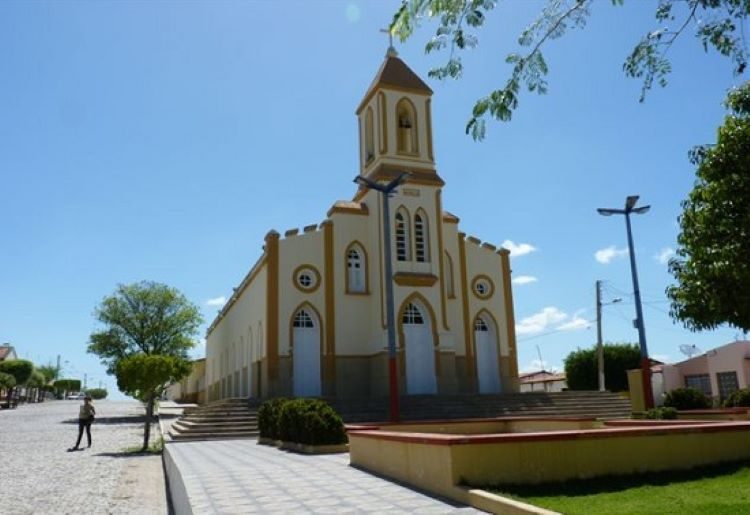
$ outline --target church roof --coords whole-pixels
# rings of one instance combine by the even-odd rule
[[[377,88],[389,88],[404,89],[429,95],[433,93],[429,86],[397,56],[395,50],[389,50],[384,61],[375,76],[364,97],[362,102],[356,111],[359,112],[370,97]]]

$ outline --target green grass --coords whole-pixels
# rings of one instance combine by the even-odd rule
[[[638,514],[681,515],[743,515],[750,514],[750,461],[692,469],[688,471],[665,472],[571,481],[565,483],[531,486],[525,485],[507,486],[485,489],[525,502],[569,515],[583,514],[588,515]]]
[[[148,448],[145,452],[142,449],[142,445],[137,446],[129,447],[123,450],[123,454],[161,454],[163,450],[164,444],[164,440],[163,436],[159,435],[155,440],[151,440],[150,444]]]

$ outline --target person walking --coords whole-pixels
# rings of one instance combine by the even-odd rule
[[[86,395],[84,399],[84,403],[80,406],[78,423],[79,427],[78,437],[75,446],[68,450],[72,451],[79,450],[79,447],[81,440],[85,428],[88,444],[87,448],[90,448],[92,443],[91,434],[91,425],[94,420],[95,414],[96,412],[90,396]]]

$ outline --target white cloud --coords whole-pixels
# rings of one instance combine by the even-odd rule
[[[602,249],[596,251],[594,255],[595,258],[599,263],[606,264],[610,263],[614,259],[622,257],[627,256],[629,252],[627,248],[618,249],[613,245],[606,248]]]
[[[522,285],[537,282],[538,280],[536,277],[527,275],[522,275],[513,279],[512,282],[515,284]]]
[[[560,325],[555,329],[563,331],[569,331],[583,329],[588,329],[592,323],[590,321],[583,318],[576,314],[568,321]]]
[[[675,255],[675,250],[669,247],[665,247],[657,254],[653,257],[661,264],[666,265],[671,258]]]
[[[212,298],[207,300],[205,304],[208,306],[221,307],[225,304],[227,300],[225,296],[219,296],[221,297]]]
[[[544,307],[541,311],[523,319],[516,325],[516,334],[534,334],[542,332],[550,328],[554,325],[565,321],[568,315],[555,307]]]
[[[510,240],[506,240],[500,245],[504,248],[510,251],[510,257],[517,257],[534,252],[538,249],[532,245],[527,243],[521,243],[517,244]]]

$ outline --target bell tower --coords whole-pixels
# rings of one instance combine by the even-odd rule
[[[379,171],[396,168],[403,169],[417,169],[422,172],[434,172],[435,166],[433,152],[431,118],[431,102],[432,90],[399,58],[395,49],[390,45],[383,62],[357,109],[360,147],[360,174],[364,176],[380,175]]]

